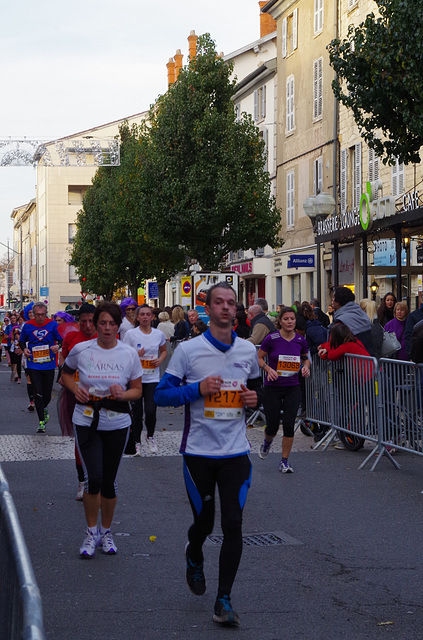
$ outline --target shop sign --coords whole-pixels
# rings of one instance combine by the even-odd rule
[[[396,199],[392,196],[377,198],[377,188],[375,189],[375,183],[366,182],[366,192],[361,195],[359,207],[347,212],[342,213],[331,216],[323,220],[319,220],[317,224],[317,236],[320,236],[361,226],[364,231],[369,231],[375,221],[390,217],[397,214],[395,203]],[[403,196],[403,210],[398,214],[418,208],[419,204],[419,192],[416,190]]]
[[[253,272],[253,264],[251,260],[250,262],[248,262],[236,264],[231,265],[231,270],[240,274],[251,273]]]
[[[288,268],[310,267],[315,268],[315,256],[311,254],[304,254],[302,255],[298,254],[296,255],[291,255],[288,260],[287,267]]]

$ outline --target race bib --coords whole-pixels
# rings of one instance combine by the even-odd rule
[[[238,380],[225,380],[222,384],[219,392],[204,397],[204,417],[221,420],[225,420],[242,417],[244,408],[240,395],[241,393],[241,386],[242,382]]]
[[[153,364],[154,357],[147,357],[146,359],[144,355],[140,360],[143,371],[143,376],[153,375],[155,373],[156,369],[156,368]]]
[[[40,345],[32,348],[32,354],[33,362],[36,363],[51,362],[50,349],[49,345]]]
[[[279,355],[277,367],[277,372],[279,376],[285,377],[289,377],[298,374],[301,365],[300,360],[300,356],[284,355]]]

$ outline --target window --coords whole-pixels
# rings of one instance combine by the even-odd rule
[[[255,122],[263,120],[266,116],[266,85],[264,85],[254,92],[254,118]]]
[[[235,105],[235,118],[238,123],[240,121],[241,113],[241,108],[239,103]]]
[[[292,132],[295,128],[295,120],[294,97],[295,85],[294,76],[292,75],[287,78],[286,85],[286,133]]]
[[[358,4],[358,0],[348,0],[348,10],[349,10],[353,8]]]
[[[321,157],[315,160],[313,164],[313,195],[317,195],[323,191],[323,158]]]
[[[87,189],[87,186],[73,185],[68,185],[68,204],[73,205],[82,205],[83,201],[83,197]]]
[[[72,283],[79,282],[79,279],[76,273],[75,267],[73,265],[69,265],[69,282]]]
[[[352,156],[352,162],[351,164],[353,172],[352,181],[353,188],[352,193],[352,208],[358,208],[359,206],[362,193],[361,172],[361,143],[357,143],[350,151]]]
[[[323,56],[313,62],[313,120],[321,119],[323,111]]]
[[[77,229],[77,227],[75,223],[71,223],[69,224],[68,225],[68,241],[71,245],[74,241]]]
[[[375,150],[369,147],[368,152],[368,180],[371,182],[375,181],[379,179],[379,159],[376,154]]]
[[[263,169],[264,171],[268,171],[268,129],[265,127],[260,131],[259,136],[263,139],[265,147],[264,148],[263,154],[265,161],[265,163]]]
[[[31,252],[31,266],[35,266],[37,262],[37,250],[36,246],[33,246]]]
[[[321,32],[323,28],[323,0],[314,0],[314,33],[315,35]]]
[[[284,59],[288,55],[292,53],[297,47],[297,35],[298,13],[297,7],[289,16],[283,18],[282,25],[282,56]]]
[[[362,193],[361,168],[361,142],[347,149],[341,150],[340,183],[340,195],[341,213],[345,213],[348,210],[358,208]]]
[[[398,162],[397,158],[391,168],[392,190],[392,196],[395,197],[402,195],[404,191],[404,164]]]
[[[341,213],[345,213],[347,210],[347,149],[341,150],[340,167],[340,203]]]
[[[295,204],[294,193],[295,183],[294,178],[295,174],[294,171],[290,171],[287,173],[286,194],[286,203],[287,223],[287,227],[293,227],[295,218]]]

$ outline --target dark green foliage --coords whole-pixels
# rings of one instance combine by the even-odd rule
[[[355,120],[364,139],[387,164],[395,158],[404,163],[418,163],[420,159],[420,148],[423,144],[423,3],[416,0],[376,0],[381,15],[377,19],[372,12],[358,28],[350,26],[347,38],[342,41],[333,39],[328,47],[331,64],[338,76],[332,84],[335,95],[344,105],[352,109]]]

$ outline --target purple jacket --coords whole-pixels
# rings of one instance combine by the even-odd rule
[[[394,332],[398,340],[401,344],[401,349],[397,353],[397,359],[406,361],[409,360],[406,350],[405,345],[405,338],[404,331],[405,333],[406,318],[402,322],[396,318],[392,319],[384,325],[384,330],[390,332]]]

